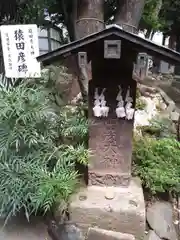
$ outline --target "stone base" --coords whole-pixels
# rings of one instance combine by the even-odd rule
[[[73,196],[72,201],[69,208],[71,220],[76,223],[78,227],[82,230],[85,235],[90,227],[97,227],[102,229],[120,232],[134,235],[138,240],[144,236],[145,226],[145,206],[142,188],[139,179],[132,179],[130,184],[127,188],[121,187],[110,187],[92,186],[88,186],[86,189],[82,189],[78,194]]]

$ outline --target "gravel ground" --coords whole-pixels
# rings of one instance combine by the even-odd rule
[[[0,222],[0,240],[51,240],[48,235],[47,230],[46,232],[46,227],[43,223],[43,220],[40,218],[35,218],[31,219],[31,222],[29,223],[23,218],[17,218],[9,222],[5,228],[3,228],[3,221]]]

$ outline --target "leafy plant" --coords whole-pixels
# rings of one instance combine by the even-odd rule
[[[85,115],[84,108],[79,107],[75,107],[69,106],[71,107],[66,106],[65,108],[64,106],[64,111],[61,112],[61,119],[63,127],[61,128],[61,132],[60,134],[62,138],[63,138],[66,143],[67,140],[71,141],[71,144],[80,144],[83,142],[88,147],[86,143],[88,143],[88,120],[87,120]]]
[[[162,138],[168,137],[173,138],[175,138],[176,129],[174,128],[173,127],[173,123],[170,118],[159,116],[161,115],[156,115],[154,118],[149,121],[149,124],[151,125],[145,126],[139,126],[138,128],[142,133],[143,136],[149,136],[157,138],[157,139]]]
[[[146,103],[141,97],[141,94],[139,89],[137,89],[136,94],[136,109],[140,110],[144,110],[145,109],[147,104]]]
[[[160,192],[172,192],[179,193],[180,191],[180,143],[175,140],[176,139],[166,138],[158,140],[151,138],[146,137],[144,138],[136,136],[134,140],[133,159],[133,174],[140,177],[144,186],[150,190],[154,194]]]
[[[76,161],[82,164],[87,164],[88,155],[88,151],[86,147],[86,139],[83,137],[88,133],[85,129],[87,125],[85,117],[79,114],[75,115],[77,119],[75,120],[71,112],[66,120],[64,117],[66,109],[53,109],[52,100],[49,96],[49,92],[44,84],[27,84],[23,83],[12,90],[0,89],[0,192],[1,196],[0,203],[0,214],[4,216],[7,223],[7,220],[21,211],[25,212],[27,219],[32,214],[36,214],[39,210],[44,214],[53,210],[56,205],[60,203],[62,212],[67,206],[70,195],[75,191],[78,185],[78,174],[75,168]],[[74,140],[73,145],[66,145],[63,139],[67,136]],[[70,125],[76,123],[78,125]]]
[[[143,99],[139,98],[137,98],[136,101],[136,109],[140,110],[144,110],[145,109],[147,104],[146,103]]]
[[[138,129],[140,129],[142,133],[143,136],[148,135],[146,136],[156,137],[158,138],[159,137],[161,133],[161,129],[157,128],[159,127],[148,125],[150,126],[139,126]]]
[[[158,133],[160,134],[156,136],[160,138],[169,137],[175,137],[175,133],[173,132],[173,128],[171,119],[170,119],[166,117],[157,116],[150,121],[150,126],[155,129],[156,129],[156,133],[160,132]]]

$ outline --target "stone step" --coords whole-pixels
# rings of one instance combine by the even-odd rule
[[[107,170],[89,170],[88,173],[89,178],[88,179],[88,183],[89,185],[106,186],[128,186],[130,181],[131,175],[130,173],[121,173],[114,170],[109,169]]]
[[[135,237],[133,235],[119,232],[111,231],[106,230],[98,228],[89,228],[88,231],[86,238],[88,240],[135,240]]]

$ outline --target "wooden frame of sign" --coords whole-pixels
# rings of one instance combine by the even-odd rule
[[[107,59],[120,59],[121,55],[121,40],[105,40],[104,43],[104,58]]]

